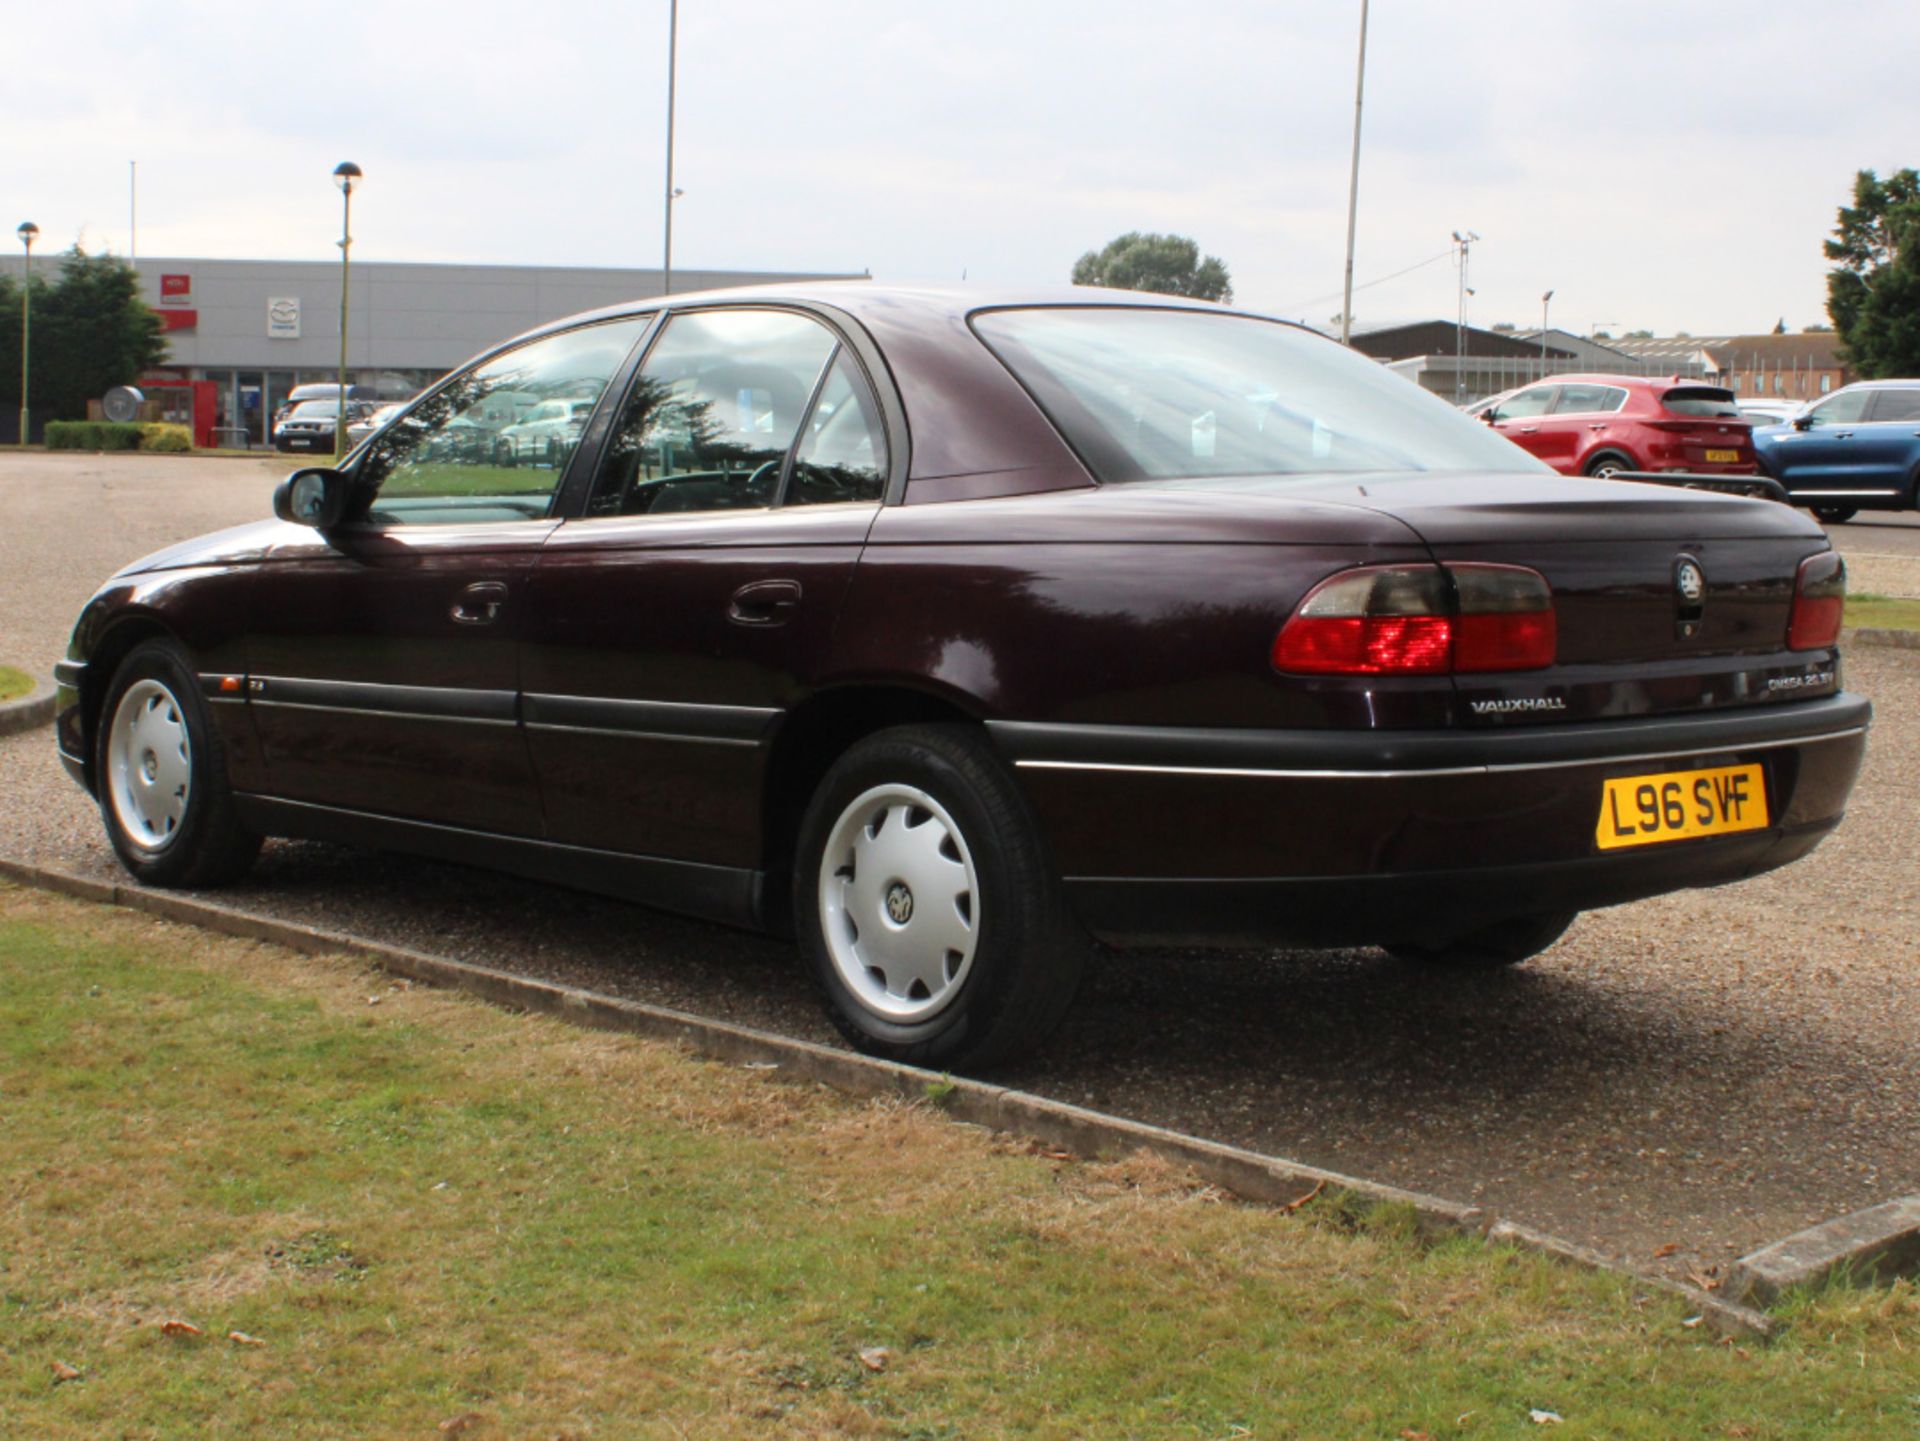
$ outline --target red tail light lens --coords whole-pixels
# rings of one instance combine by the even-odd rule
[[[1786,642],[1791,650],[1806,650],[1826,648],[1837,643],[1843,623],[1846,586],[1845,561],[1834,551],[1809,557],[1799,565]]]
[[[1293,673],[1413,675],[1536,669],[1552,665],[1558,636],[1550,588],[1539,573],[1518,566],[1463,564],[1361,567],[1327,579],[1302,601],[1274,641],[1271,660],[1277,669]]]

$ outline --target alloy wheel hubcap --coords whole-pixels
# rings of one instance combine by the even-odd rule
[[[903,784],[888,784],[865,791],[844,809],[832,828],[821,862],[818,889],[823,939],[838,974],[860,1005],[891,1023],[914,1023],[930,1018],[955,1000],[971,969],[978,937],[977,876],[964,836],[950,814],[926,792]]]
[[[191,744],[181,707],[172,692],[158,680],[142,679],[126,690],[114,713],[108,737],[106,786],[113,813],[127,839],[143,850],[159,850],[173,839],[185,817],[191,786]]]

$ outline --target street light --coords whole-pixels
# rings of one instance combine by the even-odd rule
[[[1350,341],[1358,182],[1368,9],[1368,0],[1362,0],[1361,7],[1356,84],[1355,115],[1350,177],[1348,226],[1344,279],[1344,293],[1341,320],[1341,340],[1344,345]]]
[[[19,225],[16,232],[25,248],[25,279],[23,290],[21,357],[22,367],[19,419],[19,443],[23,446],[29,443],[29,411],[28,400],[31,276],[31,247],[39,233],[39,228],[30,220]]]
[[[677,0],[670,0],[669,65],[667,100],[664,227],[662,294],[670,293],[672,278],[672,248],[673,202],[682,192],[674,187],[673,180],[675,93],[677,46]]]
[[[1455,401],[1462,404],[1466,391],[1464,364],[1466,297],[1474,292],[1467,285],[1470,245],[1481,238],[1476,232],[1455,230],[1451,234],[1459,253],[1459,305],[1457,325]]]
[[[1548,310],[1554,291],[1549,288],[1542,297],[1543,314],[1541,336],[1541,361],[1542,367],[1541,374],[1544,379],[1546,372],[1548,348],[1547,336],[1548,324]]]
[[[346,409],[347,392],[346,373],[348,345],[350,221],[351,196],[356,183],[364,177],[361,168],[353,162],[342,162],[333,170],[333,177],[343,196],[343,216],[342,235],[339,243],[342,253],[342,287],[336,428],[334,454],[336,462],[344,455],[346,448]]]

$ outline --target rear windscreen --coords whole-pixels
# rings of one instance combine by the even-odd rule
[[[1662,404],[1670,412],[1691,416],[1740,418],[1733,393],[1728,390],[1711,387],[1697,386],[1671,389],[1662,396]]]

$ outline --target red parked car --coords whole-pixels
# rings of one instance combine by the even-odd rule
[[[1482,401],[1469,411],[1565,475],[1605,475],[1620,471],[1743,475],[1757,473],[1750,421],[1739,413],[1731,390],[1680,378],[1593,374],[1560,376]]]

